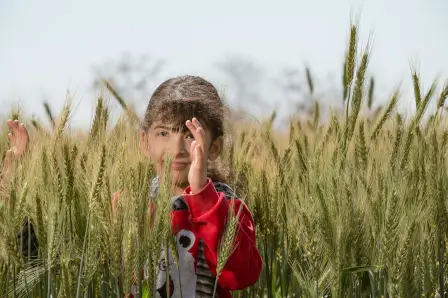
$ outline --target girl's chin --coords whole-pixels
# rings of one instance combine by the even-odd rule
[[[186,188],[189,185],[188,178],[189,169],[177,170],[172,169],[171,172],[171,181],[174,186],[182,188]],[[160,177],[163,177],[163,170],[158,173],[159,178]]]
[[[184,187],[188,186],[188,172],[185,173],[184,171],[172,171],[172,181],[176,186],[180,186]]]

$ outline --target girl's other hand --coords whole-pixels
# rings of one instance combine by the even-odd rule
[[[22,122],[20,125],[18,120],[13,121],[9,119],[7,122],[9,127],[10,127],[11,131],[8,135],[8,137],[10,144],[10,149],[7,151],[11,151],[14,156],[18,158],[24,155],[28,147],[29,138],[27,130]]]
[[[10,145],[10,149],[6,153],[3,165],[2,174],[7,175],[11,171],[11,167],[13,163],[14,158],[18,158],[22,157],[25,153],[28,147],[29,138],[28,133],[23,123],[19,124],[18,120],[12,121],[10,118],[7,122],[9,127],[10,127],[11,131],[8,135]]]

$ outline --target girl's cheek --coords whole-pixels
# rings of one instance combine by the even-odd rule
[[[163,158],[163,154],[161,154],[161,151],[163,150],[155,150],[155,148],[150,148],[149,151],[149,158],[152,163],[156,163],[157,164],[161,163]]]

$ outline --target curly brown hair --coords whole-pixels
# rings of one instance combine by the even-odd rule
[[[206,129],[210,129],[212,140],[224,136],[224,124],[226,107],[217,90],[213,84],[201,77],[197,76],[186,75],[183,76],[171,78],[162,83],[154,92],[149,101],[142,124],[142,129],[147,132],[155,121],[160,121],[172,125],[179,125],[182,131],[189,129],[184,125],[186,121],[196,117]],[[225,182],[227,177],[228,169],[223,163],[218,161],[213,168],[209,163],[208,172],[208,176],[214,181],[218,181]],[[215,167],[219,164],[220,171]]]

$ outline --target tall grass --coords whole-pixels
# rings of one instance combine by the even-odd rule
[[[328,125],[297,120],[291,121],[289,135],[284,139],[271,128],[275,115],[262,127],[247,127],[237,133],[225,161],[233,166],[236,186],[255,218],[258,247],[263,259],[263,270],[258,282],[253,287],[233,293],[236,297],[444,297],[448,275],[446,271],[448,214],[447,210],[448,172],[447,156],[448,134],[443,107],[448,93],[446,83],[438,95],[436,82],[427,90],[422,90],[417,72],[412,73],[417,111],[407,122],[395,109],[401,96],[398,89],[393,92],[386,106],[373,119],[363,114],[363,106],[372,107],[374,80],[366,76],[370,54],[368,50],[362,52],[357,65],[357,28],[352,25],[344,71],[344,98],[346,106],[342,114],[333,113]],[[108,121],[108,108],[99,97],[91,129],[84,135],[73,135],[68,126],[71,106],[68,102],[58,119],[49,111],[51,131],[46,131],[43,125],[29,126],[33,149],[22,159],[17,161],[11,174],[2,178],[2,195],[0,205],[0,297],[124,297],[134,288],[137,297],[153,297],[157,262],[161,251],[176,250],[169,235],[169,181],[165,178],[154,212],[147,205],[154,170],[140,150],[136,115],[115,92],[125,112],[113,128]],[[236,218],[231,215],[218,258],[221,269],[231,252]],[[434,115],[428,115],[427,107],[435,99],[438,105]],[[316,88],[307,69],[310,94]],[[0,149],[3,157],[8,145],[4,141]],[[37,239],[29,238],[33,227]],[[33,246],[36,239],[40,245],[37,251]],[[366,92],[365,80],[370,82]]]

